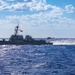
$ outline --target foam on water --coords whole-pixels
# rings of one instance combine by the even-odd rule
[[[53,41],[53,45],[75,45],[75,41],[70,41],[66,40],[68,41],[63,40],[61,41]]]
[[[53,45],[75,45],[75,39],[74,38],[72,39],[55,39],[51,41],[51,40],[49,41],[53,42]]]

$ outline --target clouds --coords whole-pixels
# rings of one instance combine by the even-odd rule
[[[59,16],[58,13],[59,15],[59,11],[57,14],[53,14],[53,15],[49,12],[41,12],[43,13],[29,15],[25,15],[17,16],[18,15],[11,16],[7,16],[6,19],[2,20],[0,20],[0,26],[1,30],[0,28],[1,35],[0,33],[1,37],[10,37],[10,36],[13,32],[15,26],[19,23],[20,27],[22,28],[24,32],[23,33],[24,37],[26,34],[32,35],[34,37],[46,37],[50,35],[50,36],[54,36],[54,37],[58,36],[59,37],[58,35],[60,35],[60,37],[64,36],[63,37],[65,36],[61,34],[63,34],[67,35],[68,33],[71,34],[69,33],[75,30],[75,20],[66,18],[67,17],[62,17],[61,13]],[[61,33],[64,32],[62,31],[67,32],[67,34],[65,33]],[[56,34],[59,32],[60,32],[60,34]],[[52,17],[53,16],[55,17]],[[70,31],[67,31],[68,30]],[[2,35],[3,34],[5,35]]]
[[[0,8],[0,10],[3,11],[3,10],[16,11],[28,11],[28,9],[31,13],[32,12],[36,11],[35,14],[29,15],[25,15],[27,14],[19,16],[15,15],[16,16],[12,15],[14,16],[8,16],[6,17],[10,20],[8,21],[12,20],[10,21],[14,23],[16,22],[20,22],[23,23],[23,22],[27,23],[28,22],[29,24],[28,20],[29,22],[30,20],[30,24],[34,25],[38,24],[37,25],[43,24],[42,25],[46,24],[47,25],[59,25],[63,24],[66,25],[70,25],[70,24],[74,25],[74,21],[71,21],[71,19],[68,19],[68,18],[64,16],[64,11],[66,11],[68,13],[73,13],[75,9],[74,6],[70,5],[66,5],[65,8],[66,9],[62,9],[61,7],[54,6],[46,3],[46,0],[12,0],[11,1],[13,1],[13,3],[11,3],[6,1],[10,1],[10,0],[0,0],[0,5],[1,3]],[[36,13],[38,10],[39,12],[36,14]],[[17,2],[15,3],[14,4],[15,1]]]
[[[4,10],[12,11],[19,10],[23,10],[24,9],[24,5],[26,4],[22,3],[12,4],[8,4],[8,3],[1,0],[0,3],[0,10],[3,11],[3,10],[6,11]]]
[[[0,17],[0,28],[3,29],[5,25],[5,28],[10,27],[10,31],[12,26],[13,28],[13,25],[17,25],[19,22],[20,24],[23,29],[24,30],[25,30],[31,33],[32,32],[35,36],[37,32],[39,36],[41,34],[43,33],[47,33],[45,32],[50,33],[47,31],[56,30],[58,32],[60,32],[61,29],[65,31],[66,31],[66,29],[68,30],[73,29],[74,31],[75,25],[75,21],[74,17],[72,20],[69,16],[69,18],[66,16],[75,12],[75,8],[72,4],[68,4],[62,8],[61,6],[57,6],[49,4],[47,4],[47,0],[0,0],[0,12],[2,12],[4,18],[2,20]],[[40,32],[37,30],[41,30],[41,32]],[[7,11],[7,13],[4,12]],[[7,34],[9,32],[8,30]],[[68,14],[66,15],[64,14]]]
[[[25,31],[23,33],[25,37],[25,34],[31,34],[33,36],[38,37],[42,35],[42,37],[46,36],[45,37],[51,34],[52,36],[57,35],[55,34],[53,35],[52,33],[56,33],[60,32],[61,34],[59,35],[63,36],[65,35],[61,35],[63,31],[66,32],[66,30],[69,34],[70,33],[70,30],[73,29],[74,31],[75,27],[75,20],[71,19],[68,18],[63,16],[63,14],[61,10],[58,10],[58,13],[56,10],[52,10],[52,11],[43,12],[36,14],[38,13],[34,14],[30,15],[32,14],[29,15],[17,15],[19,16],[15,15],[13,16],[9,15],[11,16],[5,16],[7,17],[3,20],[0,20],[0,29],[1,27],[0,33],[2,29],[4,29],[5,26],[6,30],[8,26],[8,30],[5,31],[5,33],[10,33],[10,34],[10,36],[13,30],[12,28],[13,28],[19,23],[21,28]],[[67,31],[68,29],[69,31]],[[9,31],[10,29],[10,32]],[[44,34],[46,35],[43,35]]]
[[[74,6],[70,4],[71,5],[66,5],[65,8],[68,13],[74,13],[75,9],[75,7]]]
[[[18,11],[16,10],[21,11],[29,11],[27,10],[32,11],[44,11],[51,10],[58,9],[58,7],[50,5],[51,4],[46,4],[46,0],[12,0],[10,1],[12,2],[7,2],[11,0],[6,0],[6,1],[1,0],[0,3],[0,11],[6,11],[4,10],[11,11]],[[15,1],[16,1],[16,2],[15,3]]]
[[[40,27],[44,28],[42,27],[46,27],[59,28],[64,28],[71,27],[75,27],[75,20],[64,17],[63,16],[62,12],[61,14],[60,11],[56,12],[53,10],[54,11],[42,12],[37,14],[27,15],[15,16],[17,15],[13,16],[8,16],[5,18],[9,21],[11,22],[9,23],[15,24],[19,23],[25,26],[30,27],[36,27],[36,26]]]
[[[25,9],[27,9],[31,7],[32,9],[32,7],[37,5],[35,4],[39,1],[31,0],[33,1],[29,0],[0,0],[0,10],[3,10],[14,11],[18,10],[25,11]],[[42,4],[41,3],[41,5],[42,5]]]
[[[1,0],[0,3],[1,4],[0,7],[1,9],[0,10],[4,10],[15,11],[17,10],[24,11],[27,9],[28,10],[29,9],[30,10],[34,10],[39,11],[40,10],[44,10],[44,5],[45,7],[46,1],[44,0],[4,0],[6,1]],[[46,6],[45,8],[46,10],[48,6]],[[16,2],[16,3],[15,4],[15,2]]]
[[[29,14],[21,15],[22,16],[15,15],[11,16],[11,15],[6,17],[6,19],[7,19],[12,23],[19,23],[17,22],[24,24],[24,23],[28,25],[33,25],[33,26],[37,25],[40,26],[40,24],[50,26],[55,26],[56,24],[57,28],[59,25],[59,27],[64,25],[68,26],[66,25],[73,25],[74,27],[74,24],[75,20],[69,19],[68,18],[64,16],[64,11],[68,12],[69,13],[73,13],[75,8],[71,5],[67,5],[66,4],[65,9],[63,9],[60,7],[55,6],[48,4],[46,4],[46,0],[12,0],[13,1],[17,1],[17,3],[15,3],[11,4],[6,2],[2,0],[0,2],[1,3],[0,10],[4,10],[15,11],[25,11],[29,10],[31,12],[37,11],[35,13],[36,14],[27,15]],[[38,10],[39,12],[40,13],[36,13]],[[9,1],[11,0],[9,0],[7,0]],[[19,2],[20,1],[22,2]]]
[[[75,11],[75,7],[74,6],[70,4],[71,5],[66,5],[63,10],[62,8],[55,6],[51,5],[46,3],[46,0],[0,0],[0,11],[6,11],[4,10],[11,11],[41,11],[42,12],[50,10],[55,10],[59,11],[57,10],[62,9],[62,12],[65,11],[68,13],[73,13]]]

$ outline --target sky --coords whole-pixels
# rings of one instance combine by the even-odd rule
[[[75,0],[0,0],[0,38],[9,38],[13,33],[14,35],[14,28],[19,24],[21,30],[22,28],[23,32],[19,32],[19,34],[23,35],[25,37],[27,35],[32,35],[32,37],[37,38],[39,37],[40,38],[52,37],[59,38],[75,38]]]

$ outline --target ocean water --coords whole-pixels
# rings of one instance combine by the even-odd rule
[[[17,45],[19,46],[13,45],[1,45],[0,48],[0,75],[75,75],[75,39],[54,39],[50,40],[46,40],[49,42],[50,41],[54,43],[53,45]]]

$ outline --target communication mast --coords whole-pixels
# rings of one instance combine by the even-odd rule
[[[15,33],[13,34],[17,36],[20,30],[21,33],[22,31],[23,33],[23,31],[19,29],[19,23],[15,28]]]

